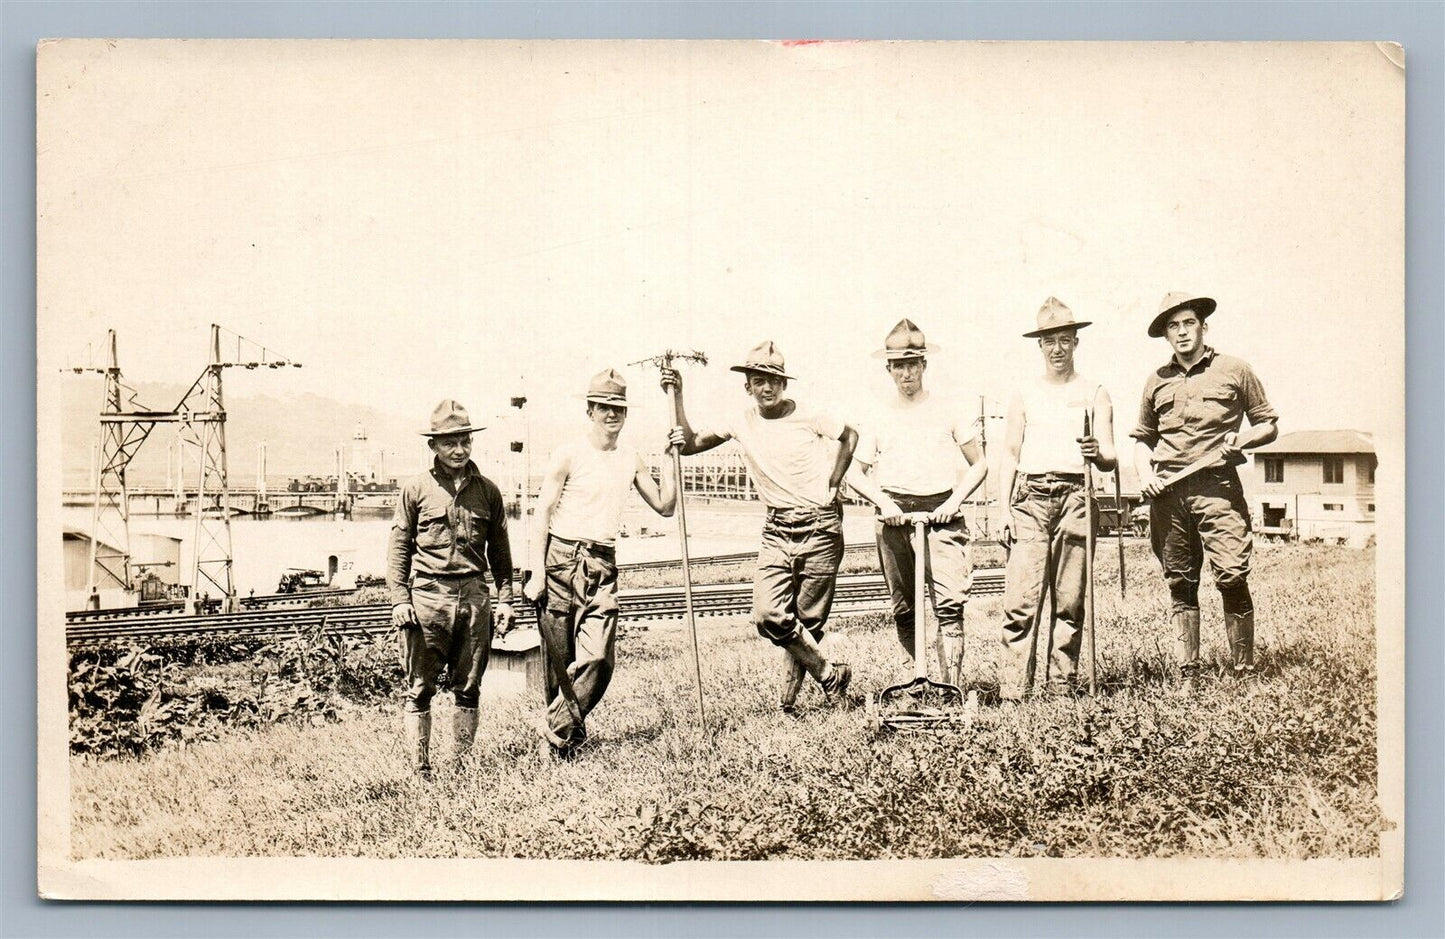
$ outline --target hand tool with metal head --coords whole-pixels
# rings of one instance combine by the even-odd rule
[[[930,519],[927,513],[910,513],[906,516],[914,529],[914,657],[915,677],[910,681],[885,688],[880,694],[868,698],[869,721],[878,731],[924,731],[969,724],[976,701],[976,693],[970,693],[966,705],[963,691],[956,685],[928,679],[928,659],[926,641],[926,609],[927,527]]]
[[[677,513],[680,543],[680,555],[684,593],[685,618],[691,640],[692,661],[694,671],[698,719],[702,735],[706,736],[708,730],[700,668],[700,652],[693,603],[692,583],[690,573],[688,542],[680,448],[673,446],[671,450],[677,495]],[[661,368],[671,368],[675,361],[687,361],[706,366],[707,356],[699,351],[683,352],[668,350],[663,353],[631,364],[636,365],[655,365]],[[681,423],[676,385],[669,384],[668,392],[671,409],[672,427]]]
[[[1092,461],[1085,459],[1084,464],[1084,486],[1086,517],[1085,591],[1085,641],[1087,645],[1086,670],[1088,690],[1091,696],[1097,694],[1097,681],[1094,597],[1094,554],[1096,538],[1096,522],[1093,468]],[[1090,412],[1086,411],[1084,415],[1084,438],[1092,437],[1092,424]]]

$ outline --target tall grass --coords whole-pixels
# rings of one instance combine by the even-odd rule
[[[533,700],[486,702],[477,746],[461,766],[448,762],[447,703],[436,705],[438,778],[424,785],[408,772],[396,706],[339,706],[331,722],[237,729],[222,738],[119,759],[73,758],[73,850],[78,857],[131,858],[195,855],[614,858],[639,860],[984,856],[1175,856],[1294,858],[1375,855],[1381,823],[1375,793],[1374,553],[1315,546],[1260,546],[1255,579],[1261,672],[1245,683],[1218,674],[1190,696],[1167,676],[1166,592],[1143,545],[1130,545],[1130,597],[1120,603],[1115,572],[1101,551],[1097,622],[1103,692],[1098,698],[1039,699],[1006,709],[986,706],[968,731],[880,737],[866,727],[862,711],[827,708],[813,686],[792,718],[773,709],[781,655],[740,619],[701,621],[711,733],[699,734],[683,631],[661,628],[626,638],[613,687],[588,724],[593,739],[573,761],[557,763],[536,755]],[[875,615],[839,621],[836,649],[853,664],[860,695],[903,677],[892,625]],[[999,616],[996,598],[968,609],[967,682],[987,692],[994,687]],[[1225,651],[1217,596],[1204,609],[1206,658],[1217,663]]]

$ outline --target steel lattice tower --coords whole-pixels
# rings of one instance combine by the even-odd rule
[[[122,381],[114,329],[107,332],[107,361],[106,366],[73,368],[75,373],[96,372],[105,376],[105,395],[100,415],[101,444],[96,465],[90,553],[89,604],[98,607],[101,581],[133,591],[129,528],[129,508],[126,474],[128,466],[157,423],[179,423],[182,441],[196,445],[198,474],[191,594],[192,609],[199,611],[203,596],[215,591],[227,613],[236,609],[233,573],[222,373],[226,367],[301,367],[259,346],[260,358],[242,356],[243,337],[237,336],[237,355],[233,361],[221,358],[221,326],[211,323],[208,364],[175,408],[166,412],[141,409],[132,389]],[[184,482],[177,476],[177,490],[184,492]]]

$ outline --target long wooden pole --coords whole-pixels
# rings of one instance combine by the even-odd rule
[[[1086,664],[1089,695],[1094,696],[1097,692],[1097,674],[1095,645],[1094,578],[1095,522],[1095,507],[1092,464],[1090,460],[1084,460],[1084,474],[1086,518],[1085,598],[1085,624],[1088,655]],[[1092,437],[1090,416],[1086,411],[1084,419],[1084,437]]]
[[[1114,480],[1116,515],[1116,538],[1119,561],[1119,582],[1121,598],[1127,597],[1124,537],[1124,531],[1129,522],[1128,514],[1122,499],[1122,493],[1121,472],[1122,462],[1115,465]]]
[[[700,667],[700,649],[695,619],[689,561],[688,539],[685,510],[685,501],[680,447],[670,447],[673,459],[674,477],[677,493],[677,513],[680,541],[680,554],[684,592],[685,617],[691,639],[692,661],[694,668],[695,685],[699,724],[702,734],[706,735],[708,729]],[[676,385],[668,385],[674,427],[680,423],[680,413]]]

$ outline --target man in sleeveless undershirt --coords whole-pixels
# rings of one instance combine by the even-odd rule
[[[1023,381],[1010,400],[999,492],[1008,519],[1004,539],[1011,547],[1005,573],[1003,648],[999,666],[1000,696],[1005,700],[1019,700],[1032,690],[1047,693],[1070,693],[1073,687],[1081,645],[1086,572],[1085,557],[1089,521],[1084,488],[1085,461],[1104,472],[1116,467],[1111,397],[1101,385],[1075,372],[1074,359],[1081,329],[1090,323],[1076,320],[1071,310],[1051,296],[1037,313],[1036,329],[1023,335],[1036,340],[1043,358],[1043,372]],[[1092,432],[1085,434],[1085,415],[1089,416]],[[1046,608],[1043,603],[1046,592],[1053,598]]]
[[[665,469],[658,485],[636,448],[618,440],[627,417],[626,380],[610,367],[592,378],[584,400],[591,427],[587,435],[561,445],[552,453],[539,496],[536,523],[547,537],[539,538],[523,593],[530,602],[541,603],[538,628],[544,633],[546,714],[538,725],[542,750],[556,756],[570,755],[586,738],[585,719],[601,700],[614,671],[616,626],[618,617],[616,543],[621,529],[625,497],[634,487],[647,505],[662,516],[672,516],[676,506],[676,482]]]
[[[982,482],[988,470],[978,441],[978,429],[960,405],[923,388],[928,355],[937,351],[913,321],[904,319],[893,328],[875,357],[883,358],[896,390],[860,428],[860,442],[848,480],[853,489],[873,503],[877,510],[875,532],[880,564],[889,589],[897,634],[912,670],[915,633],[913,526],[907,522],[907,514],[927,513],[927,577],[939,626],[938,655],[944,681],[959,684],[964,650],[964,612],[970,585],[970,565],[966,548],[970,534],[961,513],[962,504]]]

